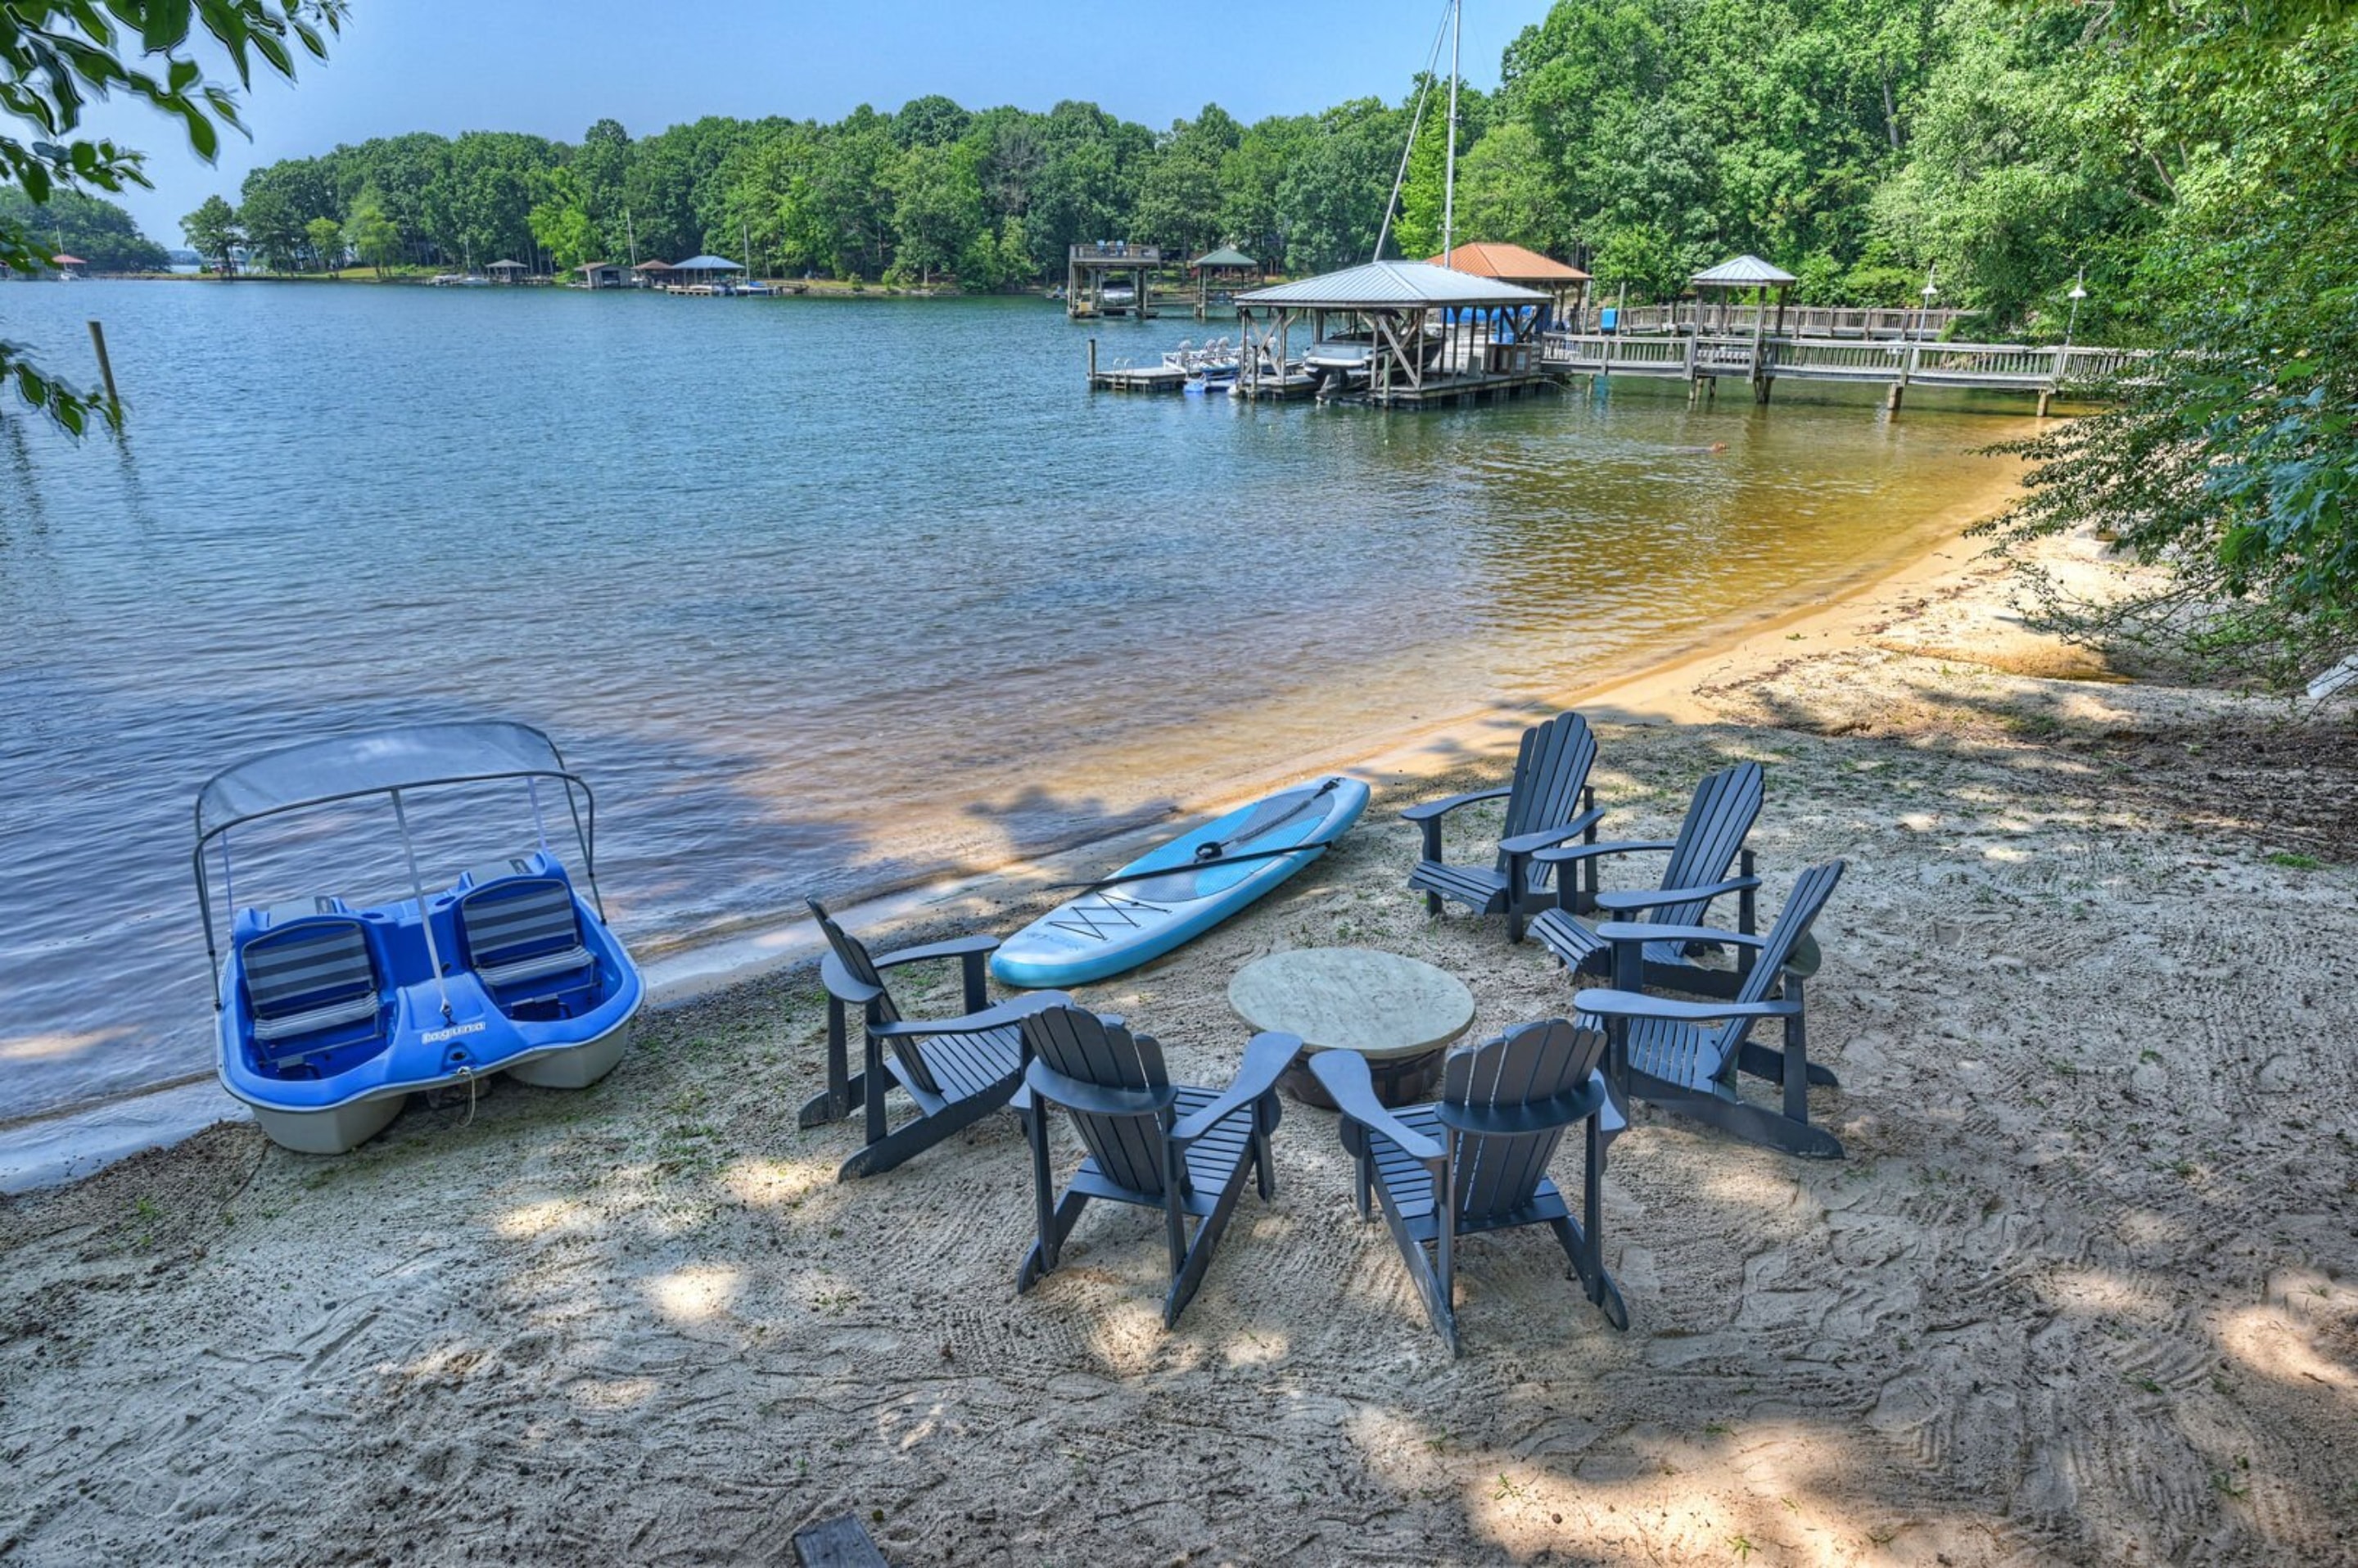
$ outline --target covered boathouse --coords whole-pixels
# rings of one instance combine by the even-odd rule
[[[1551,296],[1533,289],[1422,262],[1377,261],[1340,271],[1241,293],[1236,298],[1243,346],[1237,395],[1249,397],[1352,396],[1383,406],[1433,406],[1514,395],[1546,384],[1538,339]]]
[[[1577,330],[1585,308],[1591,274],[1520,245],[1503,243],[1477,242],[1458,244],[1429,260],[1433,265],[1525,287],[1549,295],[1552,304],[1542,329]]]

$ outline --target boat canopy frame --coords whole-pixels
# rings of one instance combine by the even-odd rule
[[[568,766],[553,740],[534,727],[508,720],[444,720],[396,726],[300,742],[255,754],[212,775],[199,791],[193,809],[196,840],[190,856],[217,1007],[224,1004],[220,987],[221,957],[212,915],[206,851],[216,839],[222,841],[225,896],[231,896],[227,834],[252,822],[375,795],[391,797],[422,920],[426,914],[403,802],[404,792],[461,784],[525,781],[544,849],[546,843],[536,784],[545,778],[561,783],[593,903],[601,923],[606,917],[594,870],[595,798],[589,784]]]

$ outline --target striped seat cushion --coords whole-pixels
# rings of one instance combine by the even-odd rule
[[[379,982],[362,928],[356,919],[310,921],[248,941],[241,955],[255,1039],[273,1044],[374,1018],[379,1003]]]
[[[471,967],[486,985],[498,989],[587,968],[594,960],[583,943],[570,888],[553,877],[504,881],[467,895],[459,904],[459,920]]]

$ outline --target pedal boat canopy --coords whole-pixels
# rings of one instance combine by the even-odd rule
[[[203,785],[194,806],[196,838],[192,862],[218,1008],[225,1004],[218,979],[222,972],[207,865],[207,850],[218,838],[223,845],[224,902],[231,900],[225,837],[232,829],[266,818],[374,795],[391,797],[415,880],[416,860],[402,806],[403,793],[450,785],[520,780],[532,789],[535,815],[541,809],[536,782],[549,780],[562,787],[593,903],[601,921],[605,914],[594,866],[595,802],[587,783],[568,769],[556,744],[537,728],[505,720],[450,721],[413,724],[305,742],[258,754],[220,772]]]

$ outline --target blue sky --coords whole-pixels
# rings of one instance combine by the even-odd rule
[[[311,63],[297,86],[258,84],[245,110],[254,140],[227,137],[217,166],[190,156],[175,124],[149,113],[103,105],[89,124],[147,153],[155,189],[124,200],[151,238],[178,245],[178,218],[216,190],[234,200],[243,175],[254,166],[406,130],[516,129],[574,141],[595,118],[613,115],[637,135],[707,114],[834,119],[864,102],[888,111],[923,93],[943,92],[973,108],[1005,103],[1044,110],[1064,98],[1091,99],[1111,113],[1158,127],[1215,101],[1242,119],[1316,109],[1353,96],[1400,96],[1423,59],[1442,16],[1443,0],[1271,0],[1245,7],[1206,5],[1203,26],[1188,26],[1189,5],[1048,3],[1038,0],[905,0],[900,4],[664,3],[654,0],[352,0],[352,16],[326,65]],[[1493,86],[1505,44],[1547,11],[1546,0],[1468,0],[1463,57],[1468,81]],[[1145,42],[1131,41],[1148,21],[1156,25]]]

